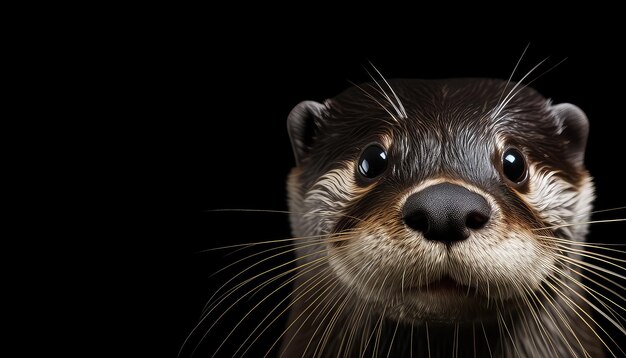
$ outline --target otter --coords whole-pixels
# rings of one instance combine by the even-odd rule
[[[609,343],[591,314],[599,308],[588,297],[590,292],[582,283],[584,267],[581,263],[594,194],[593,182],[583,162],[590,124],[582,110],[570,103],[554,104],[530,87],[511,81],[472,78],[439,80],[383,79],[352,87],[322,103],[307,101],[298,104],[288,116],[288,131],[297,163],[288,176],[287,191],[292,233],[296,238],[297,272],[294,279],[289,316],[279,351],[283,357],[603,357],[605,348],[614,355],[621,352]]]
[[[287,127],[296,162],[287,179],[288,211],[225,209],[216,211],[288,213],[293,237],[224,247],[255,248],[272,245],[222,267],[219,271],[228,274],[229,280],[214,292],[200,320],[181,346],[179,357],[189,348],[193,357],[207,337],[216,345],[211,356],[269,356],[276,352],[282,357],[581,357],[626,356],[616,332],[626,337],[623,318],[624,260],[617,257],[625,253],[603,243],[586,243],[587,234],[590,221],[595,186],[584,162],[589,126],[585,113],[573,104],[556,104],[522,82],[474,78],[437,80],[381,79],[355,86],[324,102],[304,101],[288,114]],[[234,265],[244,265],[243,271],[232,274]],[[228,322],[235,320],[231,329],[221,330]],[[201,335],[195,346],[187,345]]]

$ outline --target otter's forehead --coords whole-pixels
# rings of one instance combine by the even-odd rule
[[[518,130],[524,129],[527,135],[540,135],[556,125],[546,117],[550,116],[548,101],[533,89],[500,80],[478,79],[448,79],[446,80],[390,80],[389,83],[395,94],[388,89],[384,92],[373,84],[365,84],[350,88],[329,101],[331,116],[336,118],[329,124],[336,124],[335,130],[341,131],[340,127],[345,124],[347,132],[354,136],[382,133],[421,136],[430,136],[452,143],[462,139],[459,135],[472,136],[484,132],[486,137],[498,133],[513,135],[521,139],[528,136]]]
[[[314,151],[317,163],[326,163],[358,156],[360,150],[372,142],[381,143],[389,152],[394,174],[419,180],[435,175],[460,176],[475,182],[488,181],[498,176],[492,161],[497,161],[505,148],[511,146],[522,148],[530,158],[551,165],[563,167],[559,159],[560,143],[553,138],[558,131],[558,126],[551,113],[549,101],[533,89],[500,80],[477,79],[413,80],[389,80],[389,86],[370,83],[352,87],[327,102],[330,120],[324,122],[317,144],[321,150]]]

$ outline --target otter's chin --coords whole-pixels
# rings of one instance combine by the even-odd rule
[[[385,315],[389,318],[395,319],[409,323],[423,321],[447,323],[459,323],[491,320],[496,318],[498,311],[494,302],[490,302],[473,287],[460,284],[447,276],[426,285],[406,288],[398,294],[397,305],[391,307],[387,307]]]

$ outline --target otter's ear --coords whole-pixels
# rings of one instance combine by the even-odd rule
[[[566,103],[551,106],[553,111],[561,128],[561,136],[563,136],[566,142],[566,146],[569,153],[569,157],[577,166],[583,166],[585,150],[589,131],[589,125],[588,120],[584,112],[578,107],[572,104]]]
[[[297,165],[299,165],[310,149],[326,112],[326,106],[317,102],[311,101],[303,101],[294,107],[289,114],[287,122],[287,127]]]

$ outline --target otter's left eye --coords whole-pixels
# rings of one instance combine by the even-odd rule
[[[518,184],[522,182],[526,179],[527,165],[523,155],[520,151],[514,148],[510,148],[505,151],[503,155],[503,165],[502,170],[506,177],[512,182]]]
[[[376,144],[372,144],[365,149],[362,153],[359,160],[358,165],[358,170],[360,174],[366,178],[372,179],[380,175],[384,172],[387,167],[387,154],[383,148]]]

